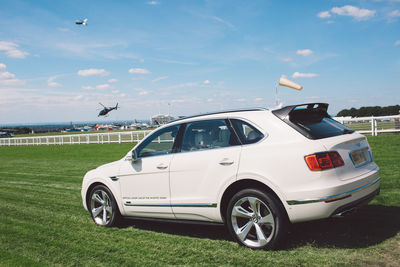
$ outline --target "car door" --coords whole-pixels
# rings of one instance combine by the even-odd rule
[[[222,188],[236,179],[241,148],[236,136],[230,126],[229,121],[221,119],[191,122],[186,124],[181,147],[181,152],[175,154],[171,162],[170,171],[171,205],[176,218],[180,219],[203,220],[213,220],[219,217],[219,210],[217,207],[218,196]]]
[[[148,137],[135,149],[137,157],[137,159],[124,161],[121,165],[118,176],[120,184],[123,203],[125,211],[129,216],[136,216],[166,218],[174,218],[170,204],[169,176],[170,162],[174,156],[175,140],[180,126],[171,126],[159,130]]]

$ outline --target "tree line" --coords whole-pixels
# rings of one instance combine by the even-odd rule
[[[358,109],[354,108],[341,110],[336,116],[339,117],[345,117],[349,116],[354,117],[362,117],[377,116],[381,116],[398,115],[400,112],[400,105],[397,105],[393,106],[388,106],[384,107],[378,106],[366,107],[362,107]]]

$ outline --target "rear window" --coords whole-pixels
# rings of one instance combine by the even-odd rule
[[[345,134],[349,134],[354,132],[340,123],[334,120],[327,114],[325,110],[319,109],[295,109],[289,113],[289,125],[290,125],[297,130],[307,137],[313,139],[319,139],[331,137]]]

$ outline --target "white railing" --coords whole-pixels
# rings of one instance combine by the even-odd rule
[[[400,133],[400,115],[396,115],[394,116],[390,116],[368,117],[355,118],[337,117],[333,118],[351,129],[363,134],[369,134],[373,136],[377,136],[378,134],[387,133]]]
[[[141,140],[151,132],[151,130],[147,130],[145,131],[137,131],[115,132],[97,133],[64,135],[44,136],[20,137],[4,138],[0,138],[0,146],[41,145],[58,145],[81,144],[97,144],[114,143],[137,142]]]
[[[66,135],[44,136],[20,137],[4,138],[0,138],[0,146],[38,145],[57,145],[80,144],[94,144],[115,143],[136,142],[140,141],[152,131],[147,130],[145,131],[136,131],[114,132]],[[375,136],[384,133],[400,133],[400,115],[394,116],[368,117],[357,118],[335,117],[334,119],[342,123],[351,129],[363,134],[369,134]],[[160,140],[157,142],[163,142],[168,140]]]

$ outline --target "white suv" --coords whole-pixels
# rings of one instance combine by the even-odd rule
[[[371,150],[365,137],[347,128],[327,115],[327,104],[315,103],[285,107],[277,110],[253,109],[212,113],[179,119],[157,129],[139,143],[122,159],[99,167],[88,172],[83,179],[82,190],[83,205],[89,211],[96,225],[109,226],[115,225],[121,217],[140,217],[225,223],[233,237],[241,244],[253,248],[275,248],[286,231],[287,222],[299,222],[325,218],[346,213],[362,204],[367,203],[379,192],[380,186],[379,168],[373,161]]]

